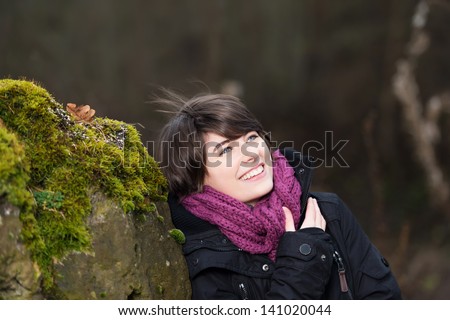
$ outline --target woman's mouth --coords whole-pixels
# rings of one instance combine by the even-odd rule
[[[239,180],[248,180],[254,177],[259,175],[264,172],[264,166],[261,164],[262,165],[258,165],[257,167],[246,173],[241,177],[240,176]]]

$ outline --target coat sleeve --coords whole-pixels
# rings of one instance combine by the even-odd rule
[[[401,299],[401,291],[387,261],[367,236],[349,209],[342,200],[338,199],[338,210],[340,217],[340,222],[346,249],[348,262],[353,274],[354,290],[353,295],[355,299]]]
[[[331,273],[333,247],[331,243],[331,237],[319,228],[307,228],[294,232],[286,232],[280,242],[277,254],[277,258],[269,292],[265,295],[267,299],[320,299],[323,295]]]
[[[192,299],[244,299],[248,298],[267,299],[321,299],[330,276],[332,261],[332,248],[330,236],[318,228],[309,228],[294,232],[286,232],[281,239],[278,248],[276,261],[273,265],[274,269],[271,279],[265,288],[259,285],[255,288],[240,287],[237,279],[242,276],[228,270],[220,268],[211,268],[204,270],[191,280],[192,286]]]

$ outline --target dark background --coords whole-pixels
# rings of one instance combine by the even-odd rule
[[[0,78],[36,80],[62,103],[88,104],[97,111],[96,115],[121,120],[136,125],[150,149],[165,119],[150,102],[159,85],[191,95],[200,91],[225,92],[239,95],[277,142],[290,142],[299,150],[309,141],[335,145],[341,140],[349,140],[340,153],[349,167],[338,166],[324,150],[312,153],[330,164],[315,169],[314,190],[337,192],[351,208],[369,235],[389,260],[407,299],[450,299],[450,210],[445,201],[437,205],[432,200],[436,193],[426,184],[426,173],[417,154],[413,131],[407,126],[401,104],[393,93],[392,80],[396,72],[397,62],[407,56],[409,43],[414,34],[412,21],[418,3],[428,4],[428,13],[424,29],[429,38],[429,47],[418,57],[414,75],[418,84],[420,101],[425,105],[430,98],[450,91],[450,2],[446,0],[424,1],[350,0],[346,1],[324,0],[160,0],[96,1],[0,0]],[[450,114],[448,105],[437,122],[441,138],[433,145],[438,167],[444,172],[444,181],[448,186],[450,165]],[[332,142],[325,134],[332,131]]]

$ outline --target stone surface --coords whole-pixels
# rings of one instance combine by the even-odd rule
[[[1,200],[0,197],[0,292],[0,299],[38,299],[42,298],[39,285],[39,272],[25,247],[20,240],[21,224],[19,217],[19,209]]]
[[[57,287],[65,298],[72,299],[190,299],[190,285],[184,258],[181,253],[181,246],[169,236],[168,232],[172,227],[167,212],[161,212],[164,220],[157,218],[158,213],[140,214],[126,214],[113,202],[100,193],[96,193],[91,198],[93,212],[89,219],[87,224],[93,237],[93,249],[91,254],[72,253],[56,268],[61,277],[57,281]],[[158,207],[163,208],[166,204],[160,203]]]
[[[117,204],[99,192],[91,196],[92,212],[87,222],[93,241],[92,251],[88,253],[71,253],[63,260],[55,264],[57,274],[56,279],[56,289],[57,295],[49,298],[72,299],[189,299],[191,292],[187,269],[181,251],[181,247],[169,234],[169,230],[173,228],[166,203],[158,203],[158,212],[143,214],[124,213]],[[48,298],[41,293],[38,270],[20,239],[21,224],[18,209],[4,202],[0,207],[0,286],[0,299],[39,299]]]

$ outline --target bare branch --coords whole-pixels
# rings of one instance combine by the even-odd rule
[[[417,5],[415,14],[412,21],[413,31],[411,39],[408,45],[407,58],[400,60],[397,64],[397,70],[392,83],[394,93],[401,104],[406,128],[412,137],[416,156],[423,168],[426,176],[428,188],[433,197],[430,198],[434,206],[438,208],[443,208],[448,204],[450,192],[450,187],[437,160],[434,145],[440,137],[440,132],[438,124],[439,117],[442,113],[450,104],[450,93],[445,93],[434,96],[429,100],[425,108],[422,103],[420,97],[420,92],[415,75],[415,67],[417,60],[428,48],[430,44],[429,37],[424,29],[427,22],[428,13],[429,9],[427,1],[422,0]]]

